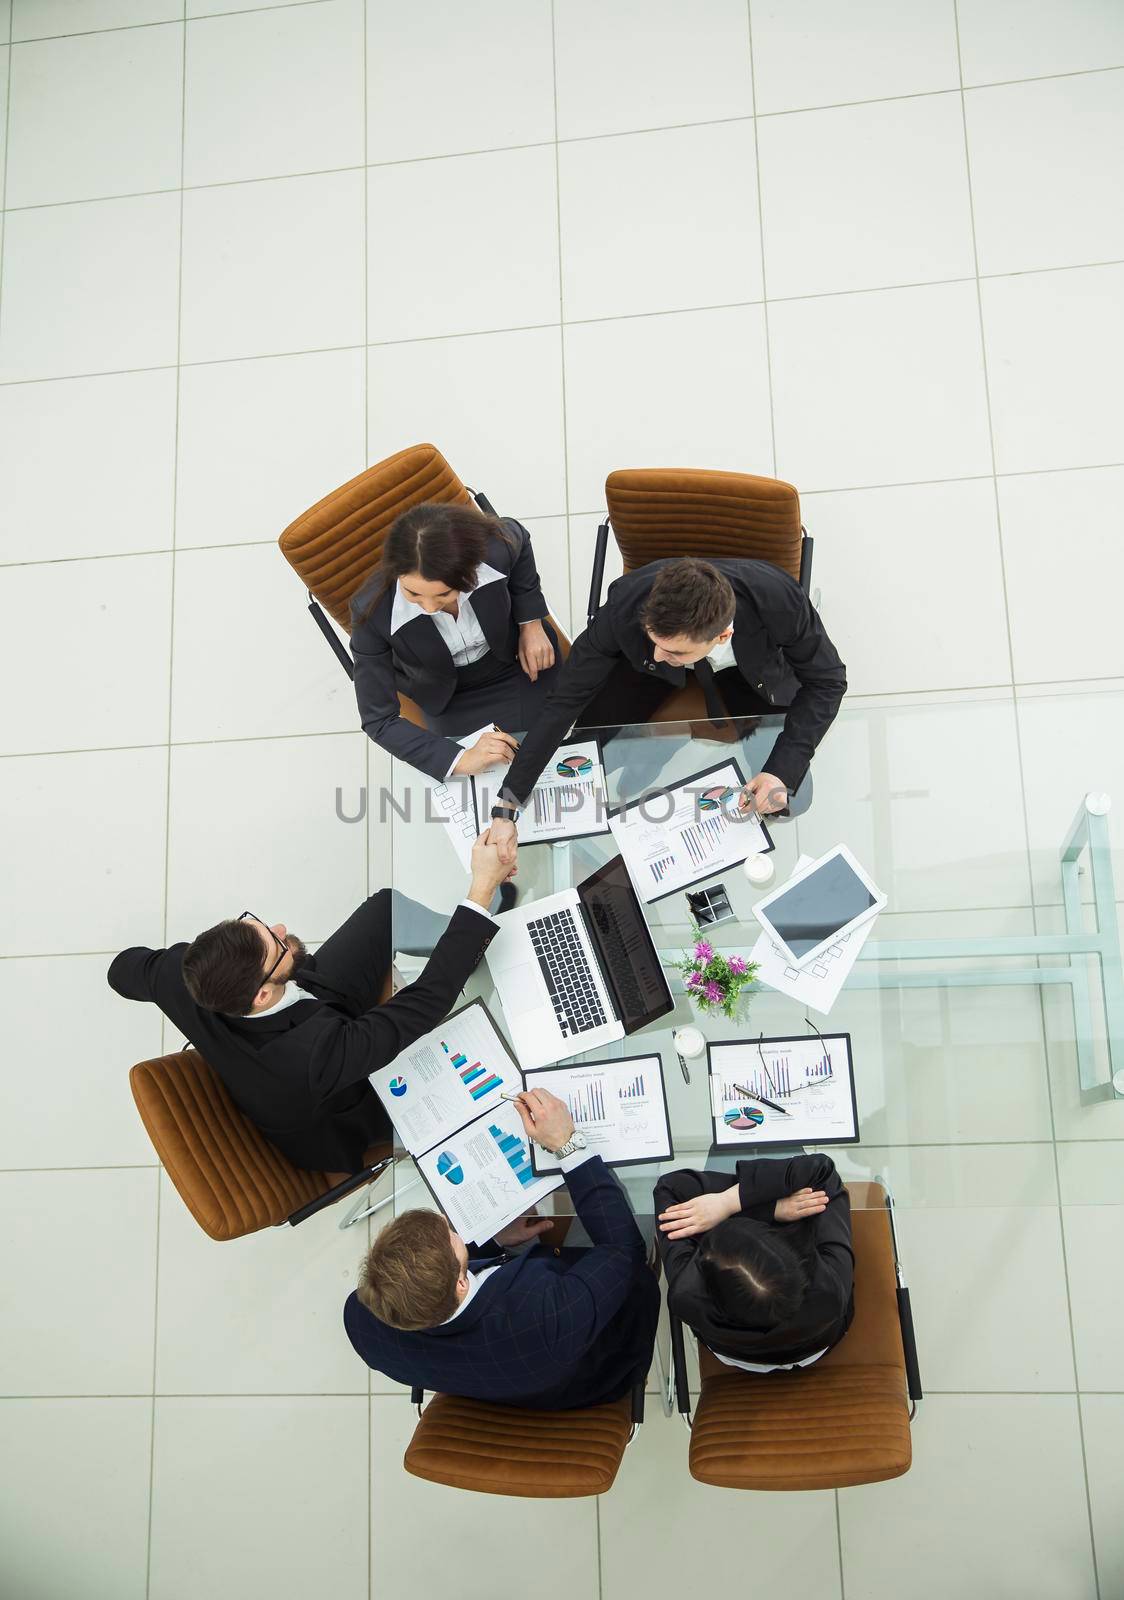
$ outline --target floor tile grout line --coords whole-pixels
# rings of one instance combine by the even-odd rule
[[[361,1389],[341,1391],[308,1390],[240,1391],[157,1391],[156,1399],[175,1400],[207,1400],[334,1399],[409,1402],[409,1390],[368,1392]],[[1110,1389],[1085,1388],[1076,1391],[1068,1388],[1016,1389],[939,1389],[926,1385],[926,1397],[1036,1399],[1040,1397],[1068,1399],[1088,1397],[1115,1398],[1124,1395],[1124,1388]],[[0,1403],[13,1403],[46,1401],[151,1399],[149,1391],[131,1391],[67,1392],[21,1394],[0,1394]],[[659,1390],[645,1390],[646,1399],[653,1398]],[[664,1420],[674,1424],[675,1417]],[[659,1420],[654,1420],[652,1426],[659,1426]],[[697,1395],[699,1390],[692,1388],[692,1394]]]
[[[751,105],[753,111],[752,128],[754,148],[754,169],[758,231],[758,254],[760,263],[767,391],[769,404],[770,447],[772,476],[776,477],[777,469],[776,427],[770,329],[765,234],[763,188],[760,146],[757,125],[757,99],[756,76],[753,45],[752,6],[751,0],[746,0],[747,47]]]
[[[571,532],[570,479],[566,369],[567,361],[565,330],[563,226],[562,222],[560,152],[558,133],[558,100],[556,32],[556,0],[550,0],[551,33],[554,172],[555,179],[559,320],[560,389],[561,409],[564,513],[565,517],[566,569],[570,638],[575,638],[582,629],[575,626],[576,613],[573,590],[573,557]],[[584,615],[581,619],[584,628]]]
[[[279,0],[275,5],[247,6],[234,11],[201,12],[146,21],[63,33],[34,36],[17,40],[12,36],[12,45],[51,43],[64,39],[95,37],[104,34],[116,34],[160,27],[181,26],[191,22],[208,22],[234,16],[269,13],[331,3],[331,0]]]
[[[840,1600],[846,1600],[844,1565],[841,1530],[841,1516],[839,1494],[839,1489],[835,1488],[833,1492],[834,1498],[837,1551],[839,1572]]]
[[[1010,669],[1013,682],[1015,665],[1002,510],[997,473],[998,457],[995,437],[982,284],[979,275],[979,255],[966,98],[959,21],[959,0],[953,0],[953,19],[961,92],[960,97],[973,258],[975,268],[978,322],[993,479],[994,505]],[[1063,1214],[1060,1168],[1056,1140],[1057,1133],[1049,1052],[1049,1034],[1044,993],[1041,984],[1038,988],[1038,1008],[1040,1016],[1058,1224],[1075,1391],[1078,1380],[1075,1333]],[[1019,708],[1017,700],[1013,710],[1016,754],[1022,803],[1027,883],[1033,906],[1035,881]],[[1080,1404],[1076,1402],[1091,1556],[1096,1594],[1100,1595],[1095,1533]],[[1038,931],[1037,908],[1032,910],[1033,926]]]

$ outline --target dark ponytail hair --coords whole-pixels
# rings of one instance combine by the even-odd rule
[[[438,582],[456,592],[469,592],[476,587],[478,568],[485,558],[490,538],[497,537],[510,544],[511,538],[501,521],[465,504],[422,503],[401,514],[393,523],[384,542],[379,572],[382,582],[378,597],[390,590],[402,575],[417,572],[425,581]]]
[[[769,1225],[736,1215],[718,1224],[705,1235],[696,1258],[709,1298],[727,1322],[742,1327],[763,1329],[793,1322],[804,1300],[810,1279],[809,1249],[813,1241],[800,1224],[788,1227],[784,1236]]]

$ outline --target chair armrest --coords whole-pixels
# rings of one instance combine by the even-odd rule
[[[596,538],[591,577],[591,583],[587,606],[587,625],[592,622],[593,618],[600,606],[610,524],[607,520],[598,527]]]
[[[645,1378],[641,1377],[633,1386],[631,1397],[631,1421],[634,1428],[643,1423],[645,1403]]]
[[[482,491],[469,490],[479,509],[486,515],[494,518],[498,518],[498,514]]]
[[[923,1392],[919,1367],[911,1308],[909,1288],[903,1284],[899,1284],[897,1291],[897,1299],[906,1371],[908,1393],[911,1400],[915,1402],[923,1398]]]
[[[310,596],[308,610],[350,679],[354,680],[354,666],[349,653],[343,643],[335,632],[317,601]]]
[[[669,1312],[669,1319],[673,1373],[677,1409],[681,1415],[689,1416],[691,1407],[683,1328],[681,1320]]]
[[[367,1185],[393,1163],[393,1157],[389,1157],[346,1178],[289,1215],[286,1220],[290,1226],[296,1226],[321,1210],[341,1199],[356,1189]]]
[[[420,1407],[423,1401],[424,1395],[424,1390],[422,1386],[418,1385],[412,1385],[410,1392],[410,1404]]]
[[[811,577],[814,539],[802,528],[799,582],[801,588],[810,598],[811,590]]]

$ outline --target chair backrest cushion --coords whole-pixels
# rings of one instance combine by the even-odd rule
[[[602,1494],[612,1486],[631,1432],[631,1398],[574,1411],[553,1412],[511,1407],[440,1394],[426,1405],[404,1457],[405,1469],[415,1476],[469,1490],[530,1498],[560,1498]]]
[[[657,559],[689,555],[714,558],[755,558],[769,561],[799,580],[802,536],[799,497],[794,486],[775,479],[731,472],[685,469],[625,469],[612,472],[606,480],[606,505],[626,572]]]
[[[471,503],[469,492],[433,444],[420,444],[401,451],[370,468],[317,502],[284,530],[279,541],[282,553],[321,605],[346,632],[350,632],[349,602],[380,562],[385,535],[398,515],[420,503]]]
[[[130,1084],[140,1116],[161,1161],[182,1199],[205,1232],[215,1240],[229,1240],[285,1220],[293,1211],[324,1194],[336,1180],[335,1175],[296,1169],[237,1109],[221,1081],[197,1051],[187,1050],[136,1064],[130,1072]]]

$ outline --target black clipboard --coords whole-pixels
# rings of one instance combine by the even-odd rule
[[[678,791],[699,785],[699,781],[725,768],[732,767],[738,776],[740,787],[746,782],[741,766],[735,757],[731,756],[726,759],[661,789],[654,790],[649,793],[674,795]],[[719,873],[734,869],[735,863],[715,867],[710,871],[648,899],[637,893],[642,905],[654,904],[708,881]],[[607,814],[610,821],[643,803],[647,796],[642,796],[626,805],[609,808]],[[775,849],[775,844],[763,819],[759,817],[759,822],[766,841],[766,850],[757,854],[767,854]]]
[[[727,1156],[741,1151],[751,1156],[755,1147],[769,1149],[858,1143],[860,1138],[851,1037],[847,1032],[806,1034],[707,1041],[708,1091],[712,1129],[711,1154]],[[784,1137],[783,1121],[779,1118],[769,1124],[778,1129],[777,1135],[764,1131],[759,1139],[731,1142],[718,1142],[718,1119],[715,1113],[712,1086],[717,1053],[735,1047],[752,1050],[759,1046],[805,1045],[811,1042],[826,1044],[841,1041],[845,1052],[852,1134],[825,1135],[815,1130],[809,1131],[807,1122],[798,1123],[791,1137]],[[771,1097],[780,1105],[790,1098],[796,1104],[797,1096],[806,1091],[798,1089],[789,1093],[780,1092]],[[750,1096],[747,1103],[759,1104]],[[760,1106],[764,1113],[770,1109],[765,1105]]]
[[[558,1072],[622,1068],[638,1062],[655,1063],[658,1071],[659,1099],[662,1110],[664,1138],[660,1153],[650,1152],[638,1157],[607,1161],[606,1165],[613,1169],[632,1166],[640,1166],[672,1159],[673,1149],[662,1057],[659,1051],[653,1050],[642,1054],[614,1057],[592,1061],[574,1060],[524,1072],[524,1083],[529,1079],[540,1080]],[[555,1165],[544,1168],[540,1164],[540,1149],[532,1143],[532,1164],[536,1175],[547,1177],[561,1170]],[[549,1088],[549,1084],[536,1081],[529,1086]],[[582,1131],[582,1127],[575,1118],[575,1127]]]

